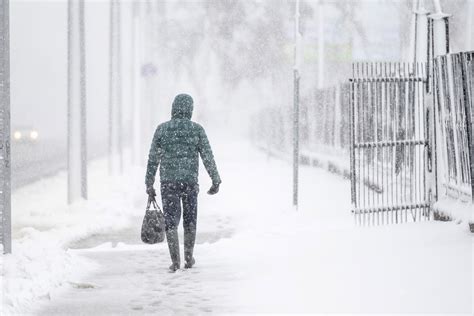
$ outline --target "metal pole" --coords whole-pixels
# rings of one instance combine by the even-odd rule
[[[416,12],[418,7],[417,0],[413,0],[412,5],[412,13],[410,29],[410,39],[409,43],[408,60],[410,61],[414,61],[415,59],[415,55],[416,43],[415,45],[416,39],[416,32],[417,16]]]
[[[293,204],[296,208],[298,205],[298,192],[299,170],[299,79],[300,81],[298,70],[294,69],[294,114],[293,112],[294,119],[294,124],[293,147],[294,147],[293,154]]]
[[[324,85],[324,67],[325,52],[325,48],[324,15],[324,4],[321,0],[318,3],[318,89],[323,89]]]
[[[1,232],[1,237],[4,253],[12,253],[11,234],[11,177],[10,142],[10,79],[9,38],[9,0],[0,0],[0,92],[0,156],[0,200]]]
[[[117,1],[116,6],[116,16],[117,40],[116,44],[117,46],[117,66],[117,88],[116,92],[117,94],[117,121],[116,125],[117,129],[117,142],[119,158],[119,170],[120,174],[123,174],[123,138],[122,117],[122,94],[123,90],[122,83],[122,49],[121,14],[121,8],[120,1]]]
[[[114,105],[114,65],[113,61],[114,55],[114,13],[115,1],[111,0],[110,4],[109,17],[109,98],[108,121],[108,165],[109,175],[113,174],[113,141]]]
[[[138,151],[137,128],[139,123],[137,119],[137,108],[138,104],[137,99],[137,63],[136,61],[138,57],[136,48],[137,44],[137,20],[138,2],[132,0],[131,7],[131,43],[130,47],[131,51],[131,62],[130,73],[132,82],[131,95],[131,114],[132,118],[131,121],[132,125],[131,150],[131,160],[132,164],[137,164],[138,160]]]
[[[84,0],[77,1],[69,0],[68,3],[68,107],[67,115],[68,123],[68,203],[72,203],[79,198],[87,198],[87,160],[86,137],[86,88],[85,65],[85,41],[84,18]]]
[[[109,174],[120,172],[121,174],[123,165],[122,144],[122,124],[121,120],[122,112],[122,105],[121,58],[120,4],[118,0],[111,0],[110,5],[110,19],[109,23],[110,27],[109,38],[109,123],[109,159]]]
[[[433,36],[432,40],[433,42],[433,54],[432,58],[435,58],[440,55],[444,55],[449,53],[449,19],[450,15],[441,12],[437,12],[437,13],[429,15],[429,19],[432,20]]]
[[[428,42],[427,44],[428,36],[428,15],[429,13],[424,6],[424,0],[419,0],[418,7],[415,13],[416,14],[415,37],[415,55],[414,62],[421,62],[426,63],[428,54]]]
[[[73,155],[71,151],[72,144],[72,123],[71,125],[72,115],[71,111],[72,109],[72,100],[73,98],[72,93],[73,85],[72,78],[73,68],[71,64],[73,61],[72,53],[73,49],[72,41],[73,23],[73,12],[72,0],[68,0],[68,29],[67,36],[68,34],[68,39],[67,46],[68,44],[67,62],[68,66],[67,71],[67,151],[67,166],[68,172],[67,176],[68,182],[67,200],[69,204],[74,200],[72,186],[72,166],[71,159]]]
[[[294,74],[294,101],[293,124],[293,204],[297,211],[298,203],[298,197],[299,155],[299,85],[300,77],[299,73],[300,59],[300,40],[301,35],[299,32],[299,0],[296,0],[295,13],[295,44],[294,53],[295,57]]]
[[[474,15],[474,0],[468,0],[467,19],[467,27],[465,28],[466,40],[466,51],[473,51],[474,49],[474,38],[473,40],[474,34],[474,30],[473,32],[474,25],[473,21]]]
[[[80,122],[80,133],[81,141],[80,139],[81,153],[81,197],[86,200],[88,196],[87,189],[88,191],[87,178],[87,134],[86,99],[86,62],[85,39],[85,19],[84,0],[81,0],[79,4],[79,24],[80,39],[79,37],[80,45]]]

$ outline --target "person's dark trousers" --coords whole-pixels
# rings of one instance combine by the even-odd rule
[[[181,204],[182,202],[183,216],[184,240],[184,253],[186,262],[190,262],[193,257],[193,252],[196,235],[197,209],[197,199],[199,188],[198,183],[161,182],[161,194],[166,226],[166,235],[171,259],[174,264],[180,265],[179,241],[177,231],[179,226],[181,215]]]

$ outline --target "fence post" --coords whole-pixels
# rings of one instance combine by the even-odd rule
[[[474,83],[474,53],[461,53],[462,63],[463,90],[465,99],[465,107],[467,135],[469,149],[468,149],[470,165],[471,193],[472,199],[473,204],[474,202],[474,133],[473,129],[474,119],[473,121],[474,113],[474,93],[473,89]]]
[[[472,202],[474,205],[474,53],[472,52],[461,54],[463,83],[464,83],[463,90],[465,99],[465,110],[468,144],[469,148],[468,149],[470,166],[471,194]],[[469,223],[470,231],[474,234],[474,211],[473,209]]]
[[[429,19],[432,24],[432,42],[433,40],[432,46],[433,54],[432,58],[449,53],[450,49],[449,38],[449,19],[450,15],[440,12],[438,12],[433,14],[429,15]]]
[[[11,253],[12,249],[11,240],[11,171],[10,148],[10,74],[9,43],[9,0],[0,0],[0,209],[1,227],[0,235],[4,253]]]
[[[474,50],[474,39],[473,41],[474,34],[474,30],[473,32],[474,25],[473,21],[474,17],[474,1],[466,1],[468,2],[467,15],[467,19],[468,19],[467,23],[467,27],[465,28],[466,42],[466,50],[470,50],[470,51]]]
[[[430,117],[433,122],[428,128],[430,132],[429,139],[431,149],[430,164],[430,171],[433,172],[434,182],[432,189],[434,189],[434,201],[438,199],[439,188],[438,185],[438,175],[441,174],[439,168],[443,167],[439,163],[442,159],[441,143],[437,138],[442,135],[441,130],[440,121],[438,120],[437,105],[439,101],[439,91],[435,89],[436,75],[434,68],[436,57],[449,53],[449,15],[442,12],[439,1],[435,1],[435,5],[436,13],[428,15],[428,51],[427,70],[426,74],[427,78],[427,101]]]
[[[428,16],[429,12],[425,9],[424,5],[424,1],[420,1],[417,9],[415,13],[416,14],[415,21],[415,52],[414,61],[419,62],[426,63],[428,55]]]

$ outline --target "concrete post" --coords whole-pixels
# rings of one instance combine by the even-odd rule
[[[68,202],[69,204],[81,198],[87,199],[87,155],[86,132],[86,103],[85,46],[84,11],[84,0],[77,1],[69,0],[68,3],[68,113]]]
[[[9,43],[9,0],[0,0],[0,220],[0,237],[4,253],[11,253],[12,249],[11,236],[11,177],[10,142],[10,63],[9,54],[10,50]]]

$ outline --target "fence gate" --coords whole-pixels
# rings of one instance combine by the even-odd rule
[[[426,85],[424,65],[420,63],[354,63],[350,94],[350,107],[351,127],[350,131],[351,147],[351,194],[354,214],[357,223],[363,225],[373,225],[425,220],[430,219],[430,193],[427,189],[427,170],[431,157],[428,144],[428,131],[426,127],[431,124],[425,120],[429,115],[424,101]]]
[[[438,148],[441,156],[438,160],[440,174],[438,184],[440,195],[446,195],[461,200],[474,201],[474,143],[473,139],[474,115],[474,52],[463,52],[461,53],[445,55],[436,57],[434,61],[434,83],[436,87],[434,96],[439,135]]]

